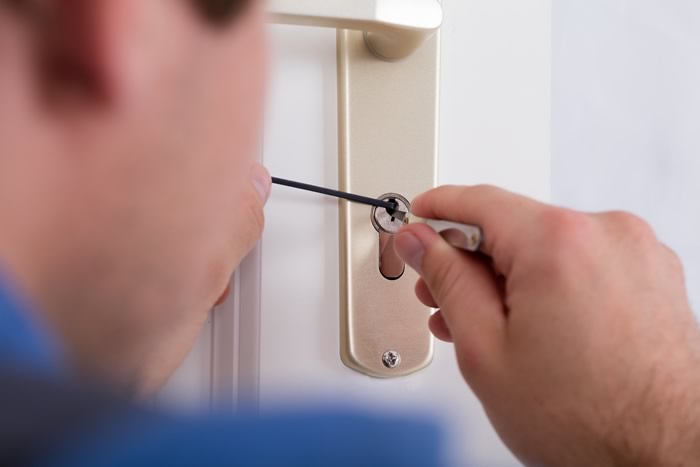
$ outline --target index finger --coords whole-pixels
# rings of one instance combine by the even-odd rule
[[[474,224],[480,226],[484,236],[481,247],[482,252],[493,258],[495,265],[502,273],[507,274],[510,270],[513,258],[520,249],[532,244],[527,242],[535,237],[531,233],[536,227],[536,217],[548,206],[530,198],[512,193],[494,186],[482,185],[469,187],[463,186],[446,185],[431,190],[416,197],[411,204],[411,212],[420,217],[431,219],[447,220],[467,224]]]

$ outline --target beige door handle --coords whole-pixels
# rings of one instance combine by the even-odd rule
[[[409,56],[440,28],[442,21],[442,8],[438,0],[268,0],[268,12],[272,23],[314,26],[363,31],[367,46],[377,56],[385,60],[397,60]]]
[[[267,0],[270,22],[336,28],[338,96],[338,188],[343,191],[387,199],[403,200],[406,213],[410,207],[409,199],[434,186],[436,181],[438,141],[439,33],[443,15],[440,0]],[[350,368],[370,376],[389,378],[413,374],[429,365],[433,356],[433,338],[426,324],[431,310],[416,299],[413,290],[418,277],[394,252],[392,231],[378,227],[381,216],[364,205],[339,201],[340,297],[340,354],[342,362]],[[466,234],[451,239],[462,245],[474,246],[461,240],[474,237]],[[395,222],[391,216],[381,222]]]

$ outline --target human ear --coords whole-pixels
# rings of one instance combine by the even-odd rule
[[[47,68],[44,78],[54,93],[70,92],[84,98],[97,99],[105,103],[114,103],[127,94],[133,78],[133,63],[129,54],[133,40],[125,40],[124,35],[128,33],[135,14],[138,0],[54,0],[46,3],[41,25],[40,43],[44,64]]]

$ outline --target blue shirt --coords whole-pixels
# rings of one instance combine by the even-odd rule
[[[433,422],[407,416],[380,416],[348,410],[308,410],[269,415],[246,414],[193,417],[175,416],[136,406],[129,402],[72,381],[60,353],[60,346],[22,299],[11,292],[7,282],[0,277],[0,465],[55,466],[77,467],[92,466],[166,465],[171,466],[321,466],[337,467],[408,466],[424,467],[440,465],[439,433]]]

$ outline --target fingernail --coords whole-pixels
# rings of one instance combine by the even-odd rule
[[[396,235],[394,246],[396,251],[409,266],[420,274],[423,257],[425,251],[423,245],[417,237],[412,232],[401,232]]]
[[[256,164],[252,171],[251,178],[251,182],[258,193],[263,204],[265,204],[269,198],[271,187],[271,178],[269,173],[265,167],[260,164]]]

